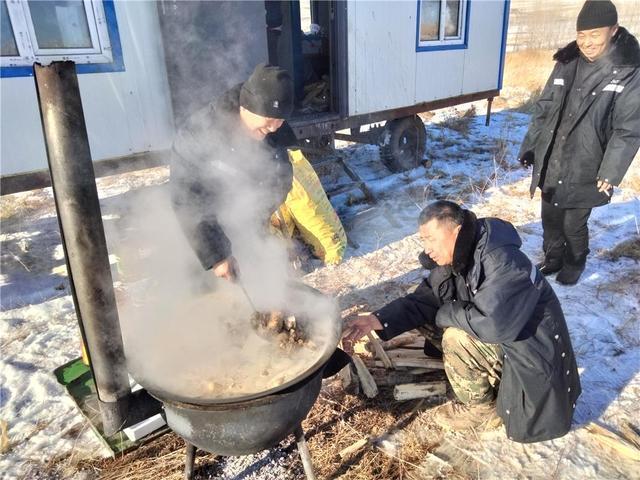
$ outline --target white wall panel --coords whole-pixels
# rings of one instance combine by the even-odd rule
[[[414,103],[418,103],[456,96],[460,95],[462,91],[464,63],[465,61],[465,50],[459,49],[457,50],[429,51],[416,52],[417,60],[415,80],[416,84],[416,95]]]
[[[349,51],[349,102],[351,115],[390,109],[412,104],[415,94],[415,36],[417,5],[415,1],[351,1],[349,5],[350,24]]]
[[[167,149],[171,145],[173,133],[171,106],[156,6],[154,1],[115,2],[116,12],[125,66],[125,72],[81,74],[78,77],[93,160],[120,156],[138,152]],[[42,169],[47,167],[46,156],[33,77],[0,78],[1,112],[1,131],[0,174],[5,175]]]
[[[504,2],[500,0],[476,0],[471,2],[471,21],[469,31],[469,39],[468,48],[465,52],[464,76],[462,94],[498,88],[498,77],[502,39],[502,34]]]
[[[349,48],[349,114],[355,115],[408,106],[419,103],[497,88],[502,36],[504,2],[500,0],[472,0],[469,4],[468,48],[430,51],[416,51],[417,1],[356,1],[350,1],[348,6]]]

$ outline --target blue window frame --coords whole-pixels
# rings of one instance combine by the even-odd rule
[[[2,26],[10,25],[10,29],[2,28],[2,50],[0,58],[0,77],[21,77],[33,75],[33,63],[38,62],[44,64],[59,60],[71,60],[75,62],[78,74],[125,71],[114,2],[113,0],[1,0]]]
[[[466,49],[468,45],[468,34],[470,7],[470,0],[417,0],[416,51],[428,51],[462,49]]]

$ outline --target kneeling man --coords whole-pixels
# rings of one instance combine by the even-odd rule
[[[534,442],[560,437],[569,432],[576,401],[581,391],[578,372],[569,334],[559,301],[548,282],[521,250],[521,240],[512,224],[496,218],[478,218],[470,211],[450,201],[435,201],[422,211],[419,218],[419,232],[425,248],[419,260],[430,272],[415,292],[392,302],[370,315],[351,318],[345,328],[345,341],[354,341],[374,329],[385,340],[415,328],[424,327],[435,333],[433,342],[442,351],[446,374],[458,401],[443,405],[436,410],[435,421],[445,428],[460,429],[479,427],[501,417],[509,439],[520,442]]]

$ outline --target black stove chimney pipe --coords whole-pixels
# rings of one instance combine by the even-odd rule
[[[89,355],[91,367],[97,390],[105,435],[109,436],[120,430],[126,424],[130,391],[119,322],[97,190],[75,66],[72,61],[54,62],[48,66],[34,65],[35,80],[56,207],[73,300],[82,336]]]

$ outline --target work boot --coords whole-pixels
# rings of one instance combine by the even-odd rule
[[[476,429],[491,430],[499,427],[502,422],[496,411],[495,402],[467,405],[461,403],[456,401],[453,401],[436,408],[433,418],[436,423],[444,429],[453,431],[464,430],[475,428]]]
[[[541,273],[546,276],[553,274],[560,271],[563,266],[562,261],[558,261],[548,260],[545,259],[544,261],[537,264],[536,266]]]
[[[556,281],[560,284],[569,286],[577,284],[580,277],[585,268],[585,264],[581,265],[565,265],[560,271],[556,277]]]
[[[572,255],[568,253],[565,256],[563,268],[560,271],[556,277],[556,281],[560,284],[569,286],[570,285],[575,285],[578,281],[586,265],[587,253],[577,256]]]

